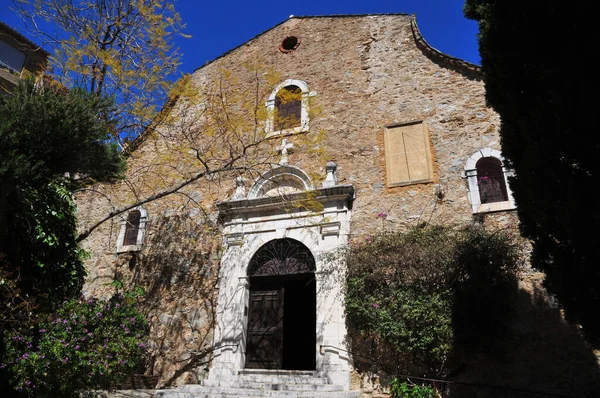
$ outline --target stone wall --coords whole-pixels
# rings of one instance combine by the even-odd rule
[[[338,18],[293,18],[243,45],[195,72],[192,79],[199,84],[210,80],[223,69],[240,77],[240,89],[252,92],[252,88],[242,86],[245,80],[251,81],[245,62],[257,59],[267,68],[271,68],[280,74],[280,80],[297,79],[305,81],[316,94],[312,103],[319,109],[320,116],[311,120],[310,133],[323,132],[324,140],[318,144],[323,148],[324,156],[337,161],[340,184],[354,184],[357,191],[353,221],[353,232],[364,233],[376,229],[375,216],[382,211],[387,212],[389,221],[399,227],[413,225],[419,221],[435,221],[465,225],[471,221],[465,180],[461,178],[461,171],[468,157],[477,150],[487,147],[500,149],[497,131],[499,119],[496,113],[485,106],[484,86],[477,76],[448,69],[431,61],[416,45],[412,34],[410,17],[398,15]],[[430,131],[435,173],[434,183],[392,188],[386,188],[383,142],[384,125],[425,119]],[[295,154],[290,156],[290,165],[298,166],[313,175],[323,176],[324,162],[315,164],[314,157],[306,157],[306,148],[299,147]],[[284,54],[278,50],[281,39],[296,34],[302,42],[295,52]],[[435,201],[435,192],[439,185],[446,194],[443,201]]]
[[[319,187],[325,176],[326,160],[335,160],[340,184],[353,184],[355,191],[350,232],[353,237],[372,234],[384,229],[403,229],[423,222],[457,226],[470,225],[474,220],[467,194],[467,181],[460,175],[468,158],[482,148],[500,149],[498,114],[485,106],[484,87],[476,68],[448,67],[442,56],[437,58],[416,43],[411,16],[402,15],[292,18],[261,34],[195,71],[190,80],[199,92],[207,91],[223,78],[234,79],[232,95],[246,93],[262,107],[274,86],[289,78],[305,81],[313,93],[309,132],[286,137],[297,146],[288,163],[307,172]],[[205,377],[211,350],[221,239],[214,202],[225,200],[233,194],[235,172],[201,179],[183,189],[184,195],[172,195],[144,205],[148,215],[147,237],[140,252],[116,254],[116,242],[121,220],[114,219],[97,228],[83,244],[92,255],[87,264],[89,273],[86,294],[110,294],[112,287],[106,285],[115,278],[123,279],[129,285],[139,284],[148,291],[146,310],[151,321],[154,360],[151,371],[160,376],[161,384],[181,384]],[[83,192],[77,198],[81,228],[85,229],[113,209],[133,202],[182,180],[168,171],[172,166],[188,177],[194,171],[193,152],[183,146],[196,124],[174,130],[159,127],[138,141],[129,161],[128,181]],[[392,188],[386,186],[383,126],[423,119],[429,128],[434,175],[433,182]],[[518,228],[515,212],[500,212],[486,215],[475,220],[495,228]],[[279,159],[273,150],[282,140],[277,136],[260,147],[256,158],[262,157],[262,166],[253,169],[246,177],[251,177]],[[287,35],[300,38],[299,48],[286,54],[278,50],[281,42]],[[233,106],[232,115],[245,120],[252,117],[244,106]],[[265,120],[259,120],[256,132],[262,132]],[[540,276],[527,269],[527,275],[534,275],[538,287]]]
[[[151,325],[150,333],[152,352],[147,372],[160,376],[159,385],[194,383],[206,377],[211,356],[212,341],[218,286],[217,281],[220,239],[219,234],[206,225],[203,218],[193,217],[197,209],[175,212],[163,207],[168,205],[159,202],[149,205],[149,223],[143,251],[116,253],[116,237],[119,221],[109,222],[91,235],[84,243],[84,248],[92,254],[87,264],[88,276],[84,291],[85,295],[109,296],[116,291],[110,283],[116,279],[123,281],[128,289],[138,286],[145,290],[142,308]],[[102,202],[97,194],[79,195],[78,206],[80,214],[90,208],[99,208],[98,204]]]

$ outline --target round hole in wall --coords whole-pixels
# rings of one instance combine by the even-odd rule
[[[287,36],[281,43],[279,48],[281,52],[288,53],[293,51],[297,49],[300,44],[300,40],[298,37],[294,36]]]

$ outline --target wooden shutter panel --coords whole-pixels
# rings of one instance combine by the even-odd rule
[[[397,129],[386,129],[385,134],[385,146],[386,162],[388,185],[392,185],[409,180],[409,173],[405,150],[404,149],[404,139],[402,133]]]
[[[413,183],[430,181],[432,178],[432,172],[430,151],[428,134],[425,123],[419,121],[400,125],[396,125],[387,127],[384,133],[386,165],[387,182],[388,186],[395,186]]]

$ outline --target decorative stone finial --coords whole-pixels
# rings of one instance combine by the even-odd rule
[[[230,199],[235,200],[239,200],[246,199],[246,189],[245,185],[246,181],[242,176],[239,176],[235,178],[236,190],[235,192]]]
[[[338,182],[337,177],[337,164],[333,161],[328,161],[326,167],[326,178],[322,185],[324,189],[325,188],[331,187],[337,185]]]

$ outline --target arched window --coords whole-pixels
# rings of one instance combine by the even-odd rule
[[[315,260],[309,249],[302,243],[293,239],[284,238],[270,241],[261,247],[254,255],[249,264],[247,272],[249,277],[264,276],[277,276],[298,274],[315,273]]]
[[[477,179],[479,190],[480,200],[482,204],[508,201],[508,194],[501,161],[494,157],[483,157],[477,161],[476,165],[477,175]]]
[[[120,231],[117,240],[117,252],[140,251],[144,241],[147,218],[147,214],[143,207],[139,207],[130,211],[122,221]]]
[[[507,210],[515,209],[514,200],[508,186],[507,179],[513,172],[505,166],[504,159],[499,151],[490,148],[486,148],[476,152],[470,156],[464,168],[464,176],[468,181],[469,192],[468,195],[472,208],[472,213],[480,213]]]
[[[265,129],[267,137],[280,134],[291,134],[309,131],[309,98],[316,95],[316,93],[309,91],[308,85],[304,81],[293,79],[287,79],[275,87],[266,103],[267,113],[267,119]]]
[[[291,85],[282,88],[277,94],[275,100],[275,105],[276,113],[274,116],[275,129],[279,131],[296,127],[301,126],[302,96],[302,90],[297,86]]]

